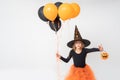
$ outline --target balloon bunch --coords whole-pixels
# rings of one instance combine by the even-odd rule
[[[80,14],[80,6],[76,3],[69,3],[71,4],[67,3],[58,2],[54,3],[49,3],[44,6],[41,6],[38,11],[38,15],[40,19],[46,22],[49,22],[49,25],[51,29],[57,32],[61,27],[62,23],[61,22],[62,19],[64,21],[75,17],[78,16],[79,12]]]

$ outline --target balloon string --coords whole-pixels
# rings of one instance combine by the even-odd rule
[[[61,78],[60,69],[60,60],[61,59],[57,58],[57,70],[58,80],[62,79]],[[57,31],[56,33],[57,41],[57,53],[59,53],[59,47],[60,39],[62,35],[58,35]],[[59,33],[62,33],[63,27],[62,25],[60,30],[62,31]],[[59,24],[58,23],[58,25],[59,25]]]
[[[60,61],[57,57],[57,70],[58,80],[60,80],[60,65],[59,67],[60,63]],[[57,40],[57,53],[59,53],[59,38],[57,33],[56,32]]]
[[[57,30],[55,27],[54,22],[52,22],[56,35],[56,39],[57,41],[56,48],[58,54],[59,52],[59,39],[58,35]],[[58,80],[60,80],[60,70],[59,63],[59,59],[57,57],[57,72]]]
[[[59,38],[56,27],[55,28],[54,22],[52,22],[53,26],[54,29],[56,34],[56,39],[57,41],[56,44],[57,42],[56,47],[57,53],[59,53]],[[57,58],[57,72],[58,80],[60,80],[60,59]],[[60,27],[60,24],[58,22],[58,27]]]

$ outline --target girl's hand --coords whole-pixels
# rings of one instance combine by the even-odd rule
[[[98,47],[100,51],[104,51],[103,47],[101,46],[103,45],[99,45]]]
[[[60,59],[61,56],[57,53],[56,52],[56,57]]]

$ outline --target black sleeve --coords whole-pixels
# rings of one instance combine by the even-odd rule
[[[94,52],[99,51],[101,51],[97,48],[85,48],[86,53]]]
[[[61,56],[60,59],[65,62],[67,63],[67,61],[68,63],[72,56],[72,50],[71,50],[67,58],[65,58]]]

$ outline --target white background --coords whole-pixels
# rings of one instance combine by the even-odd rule
[[[58,73],[60,73],[61,78],[59,79],[63,80],[70,67],[73,63],[72,64],[72,60],[67,64],[61,61],[60,62],[59,64],[57,63],[55,55],[56,51],[56,43],[57,41],[55,32],[50,29],[49,25],[45,22],[44,22],[39,18],[37,13],[39,8],[47,3],[54,2],[52,3],[59,1],[59,0],[0,0],[0,80],[53,80],[57,80],[58,78]],[[58,33],[59,39],[59,53],[66,58],[70,50],[66,45],[67,42],[73,39],[74,26],[77,25],[83,38],[89,39],[91,41],[91,45],[88,47],[98,47],[99,44],[102,44],[104,48],[109,54],[110,55],[109,59],[105,61],[100,58],[100,52],[96,52],[92,54],[88,54],[87,58],[87,62],[92,68],[94,72],[97,79],[98,80],[119,80],[120,64],[119,62],[120,58],[120,47],[119,49],[120,41],[120,1],[118,0],[66,0],[61,0],[62,1],[72,3],[70,2],[75,2],[79,4],[81,8],[81,11],[78,17],[75,18],[64,22],[62,22],[62,27],[59,31]],[[58,64],[60,66],[58,69]]]

